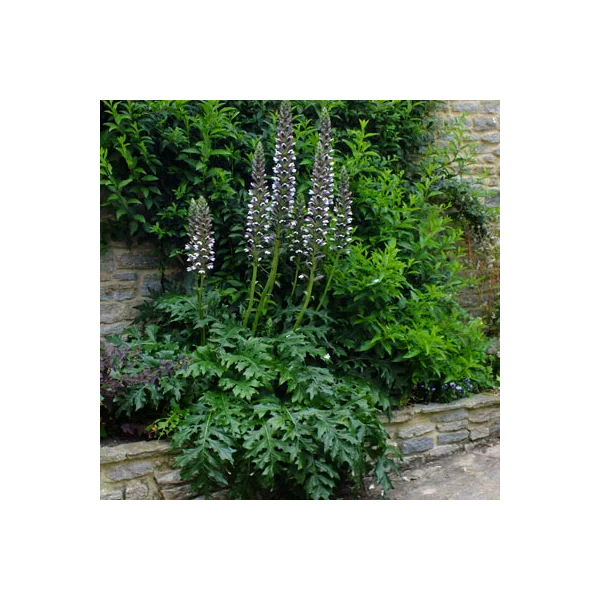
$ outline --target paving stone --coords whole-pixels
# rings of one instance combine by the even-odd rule
[[[196,494],[191,491],[191,486],[186,484],[174,487],[165,488],[161,490],[161,492],[165,500],[179,500],[192,499],[196,497]]]
[[[159,472],[155,472],[154,476],[158,484],[162,486],[162,485],[169,486],[174,484],[181,483],[181,477],[179,471],[175,470],[168,470],[170,471]]]
[[[481,410],[470,411],[468,418],[469,422],[476,423],[484,423],[489,421],[492,415],[492,410],[486,409],[479,409]]]
[[[429,457],[439,457],[448,455],[460,449],[460,446],[457,444],[448,444],[439,446],[425,453]]]
[[[453,111],[458,112],[465,113],[463,112],[470,113],[477,113],[479,110],[479,101],[455,101],[451,103]]]
[[[498,130],[498,119],[494,117],[475,117],[473,123],[474,121],[474,127],[476,131],[494,130]]]

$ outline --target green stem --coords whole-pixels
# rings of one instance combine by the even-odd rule
[[[202,298],[203,294],[204,278],[206,277],[202,274],[199,278],[196,274],[197,295],[198,303],[198,312],[201,322],[204,318],[204,310]],[[204,326],[202,326],[200,332],[201,340],[201,344],[203,347],[206,343],[206,334]],[[198,278],[201,281],[198,284]]]
[[[252,333],[255,334],[257,329],[258,323],[263,312],[264,311],[270,296],[275,282],[277,270],[281,243],[278,238],[274,243],[273,252],[273,258],[268,279],[263,290],[255,316],[252,329]]]
[[[297,284],[299,274],[300,264],[300,260],[301,256],[298,254],[296,257],[296,268],[293,285],[291,292],[291,296],[293,299],[294,294]]]
[[[316,311],[320,309],[326,297],[328,291],[339,260],[339,254],[336,255],[334,262],[330,271],[326,286],[324,290],[319,303],[317,306]]]
[[[256,249],[254,253],[253,267],[252,278],[250,290],[249,295],[248,306],[245,314],[243,323],[244,327],[246,327],[251,313],[254,300],[255,289],[257,278],[258,265]]]
[[[314,256],[312,261],[313,265],[311,269],[309,277],[309,281],[307,289],[305,293],[306,294],[304,302],[300,312],[293,328],[295,330],[297,329],[307,308],[310,301],[314,282],[316,263]]]

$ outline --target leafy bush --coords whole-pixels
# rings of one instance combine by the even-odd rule
[[[343,481],[360,485],[364,476],[373,470],[379,483],[387,490],[391,486],[387,472],[393,464],[387,453],[387,439],[372,398],[378,393],[359,379],[336,377],[327,366],[327,358],[322,348],[313,344],[306,332],[287,331],[276,338],[253,337],[246,327],[230,322],[211,326],[208,344],[196,349],[184,376],[186,380],[201,381],[203,390],[187,415],[178,423],[173,435],[174,445],[183,449],[176,461],[184,478],[200,491],[210,492],[222,487],[228,489],[231,497],[305,497],[313,499],[329,498]]]
[[[276,132],[276,113],[279,103],[274,101],[103,101],[100,106],[101,136],[101,204],[107,217],[102,223],[102,239],[105,244],[111,238],[154,241],[163,263],[171,256],[180,256],[186,233],[187,204],[191,198],[205,196],[211,206],[217,241],[216,250],[220,273],[242,275],[244,270],[244,256],[232,251],[232,243],[240,239],[245,217],[245,191],[249,187],[251,155],[260,139],[268,150]],[[355,138],[356,132],[368,125],[374,153],[366,158],[374,166],[404,173],[406,182],[415,183],[421,179],[421,167],[415,159],[432,142],[435,132],[434,111],[438,103],[431,101],[299,101],[294,103],[294,124],[298,162],[298,192],[305,193],[310,185],[310,171],[318,137],[317,124],[324,108],[329,109],[337,154],[345,154],[348,147],[360,152]],[[445,155],[436,157],[437,165],[445,164],[449,158]],[[449,179],[452,173],[447,167],[444,172]],[[267,149],[267,161],[273,157]],[[350,180],[354,176],[349,166]]]

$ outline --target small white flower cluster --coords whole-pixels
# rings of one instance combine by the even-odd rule
[[[334,166],[331,123],[328,111],[324,109],[321,118],[321,127],[312,176],[312,187],[309,191],[310,197],[307,206],[302,197],[296,195],[296,173],[291,104],[283,101],[280,110],[275,149],[271,193],[267,190],[263,144],[258,144],[253,161],[252,182],[245,235],[246,253],[254,255],[259,262],[266,255],[270,255],[276,237],[282,241],[285,235],[290,259],[294,262],[299,255],[307,267],[312,268],[313,262],[323,258],[326,247],[338,251],[346,251],[351,240],[352,222],[349,186],[347,174],[343,169],[340,181],[338,199],[334,204]],[[299,278],[305,278],[307,274],[301,274]]]
[[[269,194],[267,185],[264,152],[262,145],[259,141],[253,160],[252,181],[245,234],[246,245],[245,252],[253,256],[258,263],[266,256],[272,255],[275,239],[282,240],[292,225],[296,194],[296,175],[291,103],[283,101],[281,105],[276,140],[271,191]]]
[[[322,252],[327,244],[332,198],[330,182],[332,167],[327,158],[321,141],[318,141],[312,178],[312,186],[306,214],[302,228],[302,247],[301,252],[309,269],[313,266],[313,260],[318,260],[324,256]]]
[[[252,178],[252,188],[249,193],[250,197],[245,234],[244,235],[246,242],[245,253],[255,253],[259,263],[264,255],[270,254],[270,247],[274,238],[271,230],[271,225],[273,218],[273,208],[267,186],[265,168],[264,150],[261,142],[258,142],[253,161]]]
[[[338,198],[333,208],[334,218],[332,224],[332,249],[339,252],[348,253],[351,240],[352,226],[352,218],[351,195],[349,187],[348,175],[346,169],[342,167],[340,175]]]
[[[326,108],[324,108],[322,113],[321,122],[321,126],[319,138],[323,146],[324,160],[327,168],[326,181],[326,194],[328,198],[333,199],[334,193],[334,174],[333,165],[334,167],[332,133],[330,117]]]
[[[187,267],[187,271],[194,271],[201,275],[205,275],[210,270],[214,267],[214,261],[215,257],[214,248],[214,241],[211,218],[208,206],[204,197],[191,200],[189,211],[189,224],[188,224],[190,240],[185,247],[188,252],[188,261],[191,265]]]
[[[295,176],[296,172],[293,134],[291,104],[285,100],[281,106],[275,148],[271,200],[273,208],[272,215],[273,222],[271,226],[274,232],[283,232],[289,228],[292,213],[294,209],[296,190]]]

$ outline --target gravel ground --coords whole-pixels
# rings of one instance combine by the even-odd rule
[[[394,475],[392,479],[394,488],[388,492],[386,499],[391,500],[500,500],[500,441],[480,445],[468,451],[464,451],[441,458],[418,468],[409,468],[401,472],[399,476]],[[367,499],[381,499],[381,489],[367,484]]]

